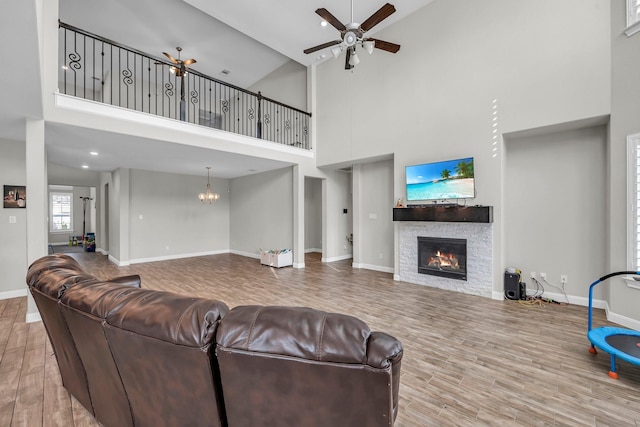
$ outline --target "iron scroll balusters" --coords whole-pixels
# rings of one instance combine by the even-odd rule
[[[62,84],[61,93],[172,119],[183,120],[195,124],[310,150],[309,131],[311,114],[266,97],[259,92],[255,93],[205,75],[190,68],[185,76],[179,76],[179,65],[120,44],[108,39],[60,22],[61,44],[59,78]]]

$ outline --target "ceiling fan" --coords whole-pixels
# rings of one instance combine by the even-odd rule
[[[186,72],[188,66],[197,62],[194,58],[190,59],[184,61],[180,59],[180,54],[183,48],[179,47],[175,47],[178,52],[178,60],[168,53],[164,52],[163,53],[171,62],[176,65],[170,69],[179,77],[183,77]]]
[[[164,52],[162,53],[175,65],[170,68],[170,71],[176,75],[176,77],[180,77],[181,84],[180,101],[180,120],[185,122],[186,112],[185,90],[184,77],[187,73],[187,66],[197,62],[193,58],[184,61],[180,59],[181,47],[175,47],[178,52],[178,59],[176,59],[168,53]]]
[[[329,47],[334,46],[331,51],[335,58],[346,48],[345,69],[351,69],[360,62],[356,54],[356,45],[360,44],[370,55],[375,47],[395,54],[400,49],[400,45],[369,37],[365,37],[365,33],[388,17],[396,11],[395,7],[388,2],[361,24],[354,22],[353,15],[353,0],[351,1],[351,22],[346,25],[340,22],[337,18],[324,8],[319,8],[314,12],[339,31],[341,39],[332,41],[313,47],[303,50],[306,55]]]

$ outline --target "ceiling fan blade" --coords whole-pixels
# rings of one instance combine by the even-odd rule
[[[315,12],[326,21],[339,31],[341,31],[341,32],[346,30],[346,26],[343,24],[325,8],[320,8],[315,11]]]
[[[317,46],[306,49],[303,52],[306,54],[312,53],[326,48],[332,46],[342,43],[342,40],[335,40]]]
[[[171,61],[171,62],[176,63],[177,63],[179,62],[168,53],[164,52],[163,53],[164,55],[168,57]]]
[[[397,53],[399,50],[401,46],[398,44],[393,43],[377,39],[371,38],[366,39],[369,40],[376,42],[375,43],[374,47],[383,50],[393,53]]]
[[[188,66],[197,62],[196,60],[192,58],[193,59],[189,59],[185,61],[183,61],[183,65],[186,66]]]
[[[395,7],[388,2],[361,24],[360,27],[363,32],[369,31],[373,27],[381,22],[396,11]]]

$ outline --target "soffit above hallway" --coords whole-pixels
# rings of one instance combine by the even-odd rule
[[[73,168],[79,168],[86,164],[92,172],[109,172],[119,168],[125,168],[191,175],[206,175],[205,166],[211,166],[211,177],[229,179],[287,167],[290,163],[264,158],[237,154],[199,147],[167,142],[121,134],[116,135],[110,132],[51,123],[46,123],[47,145],[47,160],[52,163]],[[97,152],[98,156],[91,156],[91,151]]]

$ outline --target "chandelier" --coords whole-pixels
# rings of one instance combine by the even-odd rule
[[[220,195],[217,193],[212,193],[210,183],[210,171],[211,167],[207,165],[207,178],[206,191],[198,195],[199,200],[204,204],[208,203],[211,204],[220,198]]]

